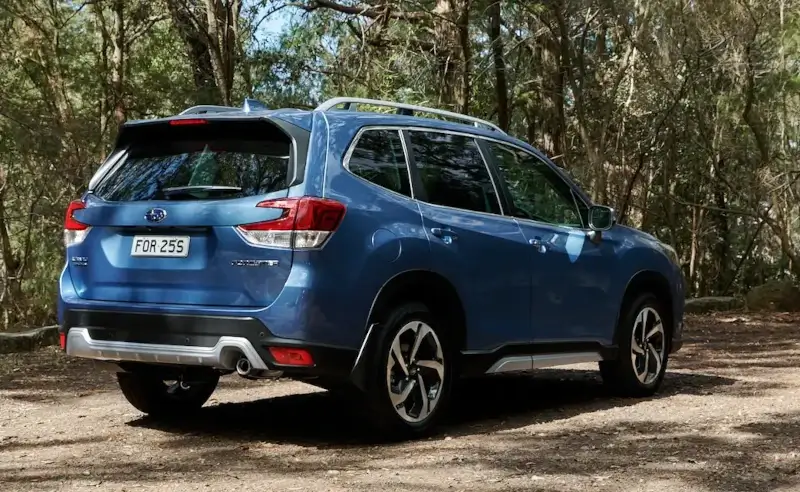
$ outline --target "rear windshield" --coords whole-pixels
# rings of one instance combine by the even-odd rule
[[[233,138],[205,138],[163,139],[147,142],[133,142],[128,148],[121,162],[93,191],[97,196],[108,201],[224,199],[261,195],[286,189],[289,172],[291,143],[289,139],[272,141],[241,138]]]

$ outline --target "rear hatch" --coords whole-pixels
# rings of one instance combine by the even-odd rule
[[[182,119],[142,124],[124,128],[105,174],[81,202],[72,202],[65,227],[68,267],[79,297],[93,300],[144,303],[253,307],[268,306],[283,288],[292,266],[292,249],[283,247],[269,247],[275,243],[254,244],[238,226],[279,219],[285,211],[258,205],[267,200],[285,198],[294,175],[296,145],[290,136],[269,120],[255,119]]]

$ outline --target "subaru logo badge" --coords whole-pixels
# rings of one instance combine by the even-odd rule
[[[147,221],[152,222],[162,222],[166,218],[167,214],[166,210],[159,208],[154,208],[147,211],[144,217]]]

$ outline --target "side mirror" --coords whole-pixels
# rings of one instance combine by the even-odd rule
[[[590,207],[588,215],[589,228],[593,231],[599,232],[611,229],[616,220],[614,208],[600,205],[594,205]]]

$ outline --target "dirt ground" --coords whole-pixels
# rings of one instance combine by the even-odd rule
[[[541,371],[533,377],[502,378],[464,386],[446,424],[434,438],[396,444],[376,444],[342,402],[308,385],[284,381],[250,382],[230,375],[200,415],[179,423],[162,424],[145,417],[127,404],[116,388],[112,373],[94,371],[91,363],[64,358],[56,349],[0,357],[0,491],[92,490],[161,491],[235,490],[239,491],[408,490],[516,490],[735,491],[800,490],[800,316],[727,313],[689,319],[688,343],[672,361],[660,395],[640,401],[613,398],[605,394],[593,366]]]

